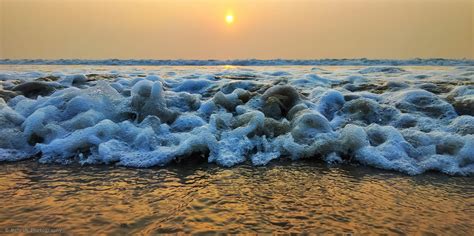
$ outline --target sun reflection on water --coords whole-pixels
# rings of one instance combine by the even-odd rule
[[[303,162],[295,163],[279,163],[265,167],[240,166],[229,169],[205,164],[146,169],[133,169],[104,166],[87,166],[83,167],[44,165],[31,162],[0,165],[0,201],[9,203],[0,208],[0,227],[25,226],[48,226],[64,229],[65,233],[85,234],[89,232],[112,234],[138,233],[215,232],[241,233],[250,232],[273,233],[305,232],[320,233],[438,233],[467,234],[474,225],[472,211],[464,211],[473,205],[472,195],[474,191],[469,178],[452,178],[437,174],[411,177],[393,173],[358,167],[327,168],[324,164]]]

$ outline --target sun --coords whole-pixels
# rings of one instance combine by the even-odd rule
[[[225,20],[227,23],[228,24],[232,24],[234,21],[234,16],[230,14],[228,14],[227,16],[226,14]]]

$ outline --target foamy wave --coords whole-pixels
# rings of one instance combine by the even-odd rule
[[[416,175],[428,171],[438,171],[452,175],[472,175],[474,171],[474,75],[472,67],[451,67],[443,70],[413,69],[401,67],[383,67],[354,68],[333,70],[298,68],[237,69],[225,71],[214,68],[191,74],[170,68],[158,69],[157,74],[143,77],[118,71],[101,74],[66,74],[58,72],[39,78],[29,75],[22,79],[14,79],[15,72],[5,72],[0,75],[0,141],[0,161],[16,161],[38,156],[41,163],[115,164],[133,167],[162,166],[179,159],[206,156],[209,162],[229,167],[245,162],[262,165],[279,158],[315,158],[331,163],[356,163]]]

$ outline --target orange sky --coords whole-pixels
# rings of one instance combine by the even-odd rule
[[[234,59],[252,58],[265,59],[276,58],[299,59],[337,58],[412,58],[417,57],[474,58],[473,34],[474,30],[474,0],[241,0],[237,1],[215,0],[6,0],[0,0],[0,58],[42,58],[47,59],[70,58],[93,59],[115,58],[126,59]],[[224,19],[229,11],[234,14],[234,23],[228,25]]]

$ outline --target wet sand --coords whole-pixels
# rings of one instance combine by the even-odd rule
[[[231,233],[290,233],[419,234],[470,235],[474,228],[474,190],[471,177],[451,177],[437,173],[427,173],[417,176],[408,176],[398,173],[354,165],[328,167],[325,163],[305,161],[292,162],[280,160],[263,167],[255,167],[245,164],[230,168],[225,168],[205,163],[182,163],[164,168],[136,169],[111,166],[42,165],[32,160],[14,163],[1,163],[0,168],[0,224],[0,231],[20,230],[56,230],[68,234],[104,233],[109,234],[191,233],[206,232]]]

